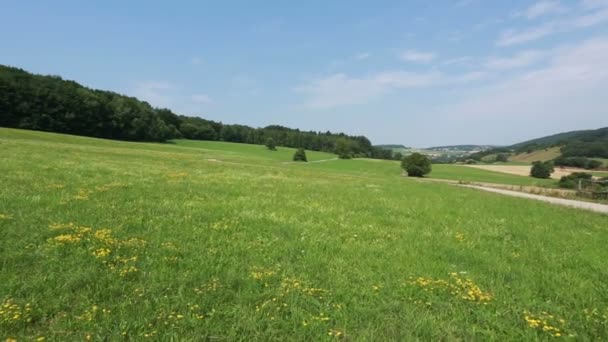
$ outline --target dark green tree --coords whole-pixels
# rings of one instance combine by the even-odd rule
[[[552,162],[548,162],[537,161],[533,162],[532,167],[530,173],[531,177],[543,179],[549,179],[554,170],[554,167]]]
[[[409,177],[422,177],[427,174],[431,172],[432,169],[430,160],[426,156],[419,153],[413,153],[402,160],[401,166],[407,173]]]
[[[347,139],[343,138],[336,139],[334,151],[338,156],[341,159],[350,159],[352,156],[351,144],[350,143]]]
[[[307,162],[307,159],[305,151],[303,148],[298,148],[294,154],[293,157],[293,161],[296,161]]]
[[[509,157],[509,155],[505,153],[500,153],[496,155],[496,161],[499,162],[507,162]]]
[[[579,180],[591,180],[592,178],[592,174],[581,172],[575,172],[571,174],[566,176],[562,176],[559,182],[558,181],[558,186],[562,188],[575,189],[578,187]]]
[[[268,138],[266,141],[265,146],[270,150],[274,151],[276,150],[276,146],[275,142],[273,138]]]

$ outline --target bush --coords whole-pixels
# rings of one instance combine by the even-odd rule
[[[507,162],[508,160],[509,154],[503,153],[499,153],[501,154],[496,155],[496,161],[499,162]]]
[[[587,166],[587,169],[596,169],[602,167],[602,162],[595,160],[590,160]]]
[[[293,161],[298,161],[307,162],[307,159],[305,151],[303,148],[298,148],[294,154],[293,159]]]
[[[578,187],[578,184],[579,180],[587,180],[592,179],[592,175],[588,173],[580,172],[576,172],[567,176],[563,176],[558,183],[558,186],[562,188],[574,189]]]
[[[274,151],[276,150],[276,146],[275,142],[273,138],[268,138],[266,141],[265,146],[270,150]]]
[[[409,177],[422,177],[427,174],[431,172],[431,162],[426,156],[419,153],[414,153],[402,159],[401,167],[407,172]]]
[[[554,170],[553,163],[549,162],[535,161],[531,169],[530,175],[535,178],[547,179],[550,178],[551,174]]]

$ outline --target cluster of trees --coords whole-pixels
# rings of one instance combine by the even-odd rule
[[[344,157],[374,157],[375,150],[365,136],[351,136],[341,133],[305,131],[279,126],[269,126],[262,128],[255,128],[243,125],[230,125],[197,117],[189,117],[175,114],[171,110],[154,108],[146,102],[109,91],[104,91],[87,88],[75,82],[64,80],[60,77],[35,75],[20,69],[0,65],[0,126],[7,127],[37,130],[121,140],[162,142],[170,139],[179,138],[202,140],[218,140],[232,142],[256,144],[265,144],[269,139],[273,139],[275,145],[338,153]]]
[[[395,160],[401,161],[404,157],[403,153],[398,151],[396,152],[392,149],[385,146],[393,146],[391,145],[382,145],[380,146],[373,146],[372,149],[371,153],[370,158],[376,159]]]
[[[559,182],[558,181],[558,186],[562,188],[574,189],[578,188],[579,180],[591,180],[592,178],[592,174],[581,172],[576,172],[566,176],[562,176]]]
[[[506,153],[499,153],[498,155],[497,153],[495,160],[498,162],[508,162],[508,157],[509,159],[510,154]]]
[[[535,178],[548,179],[554,171],[554,166],[552,162],[548,162],[537,161],[533,162],[531,170],[530,175]]]
[[[604,158],[608,158],[608,130],[606,130],[607,134],[607,137],[592,142],[578,141],[573,142],[561,148],[562,155],[566,157],[579,156],[591,157]]]
[[[582,168],[587,169],[595,169],[599,168],[603,165],[602,162],[596,160],[590,159],[583,157],[567,157],[561,156],[553,160],[554,165],[559,166],[566,166]]]
[[[490,155],[496,154],[496,157],[497,161],[501,161],[503,160],[498,160],[499,155],[502,159],[504,157],[508,158],[511,152],[511,150],[507,148],[503,148],[501,147],[499,148],[494,148],[482,151],[477,152],[461,158],[464,162],[465,159],[471,159],[477,161],[482,161],[482,157],[483,158]]]

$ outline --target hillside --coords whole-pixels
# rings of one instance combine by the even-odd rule
[[[452,145],[448,146],[437,146],[433,147],[425,148],[425,150],[434,151],[451,151],[472,152],[470,153],[475,152],[487,150],[494,148],[498,147],[497,146],[491,145]]]
[[[374,147],[386,149],[393,150],[398,149],[396,150],[403,149],[409,149],[409,148],[403,145],[399,144],[387,144],[383,145],[374,145]]]
[[[559,133],[551,135],[533,139],[521,142],[509,146],[509,148],[516,149],[526,146],[549,146],[557,144],[561,142],[577,136],[585,134],[593,130],[578,130],[576,131],[572,131]]]
[[[175,140],[173,144],[127,142],[13,129],[0,128],[0,261],[0,338],[10,340],[81,341],[164,340],[364,341],[381,339],[390,341],[435,340],[448,336],[461,340],[545,340],[554,336],[526,324],[525,317],[546,319],[561,332],[585,340],[602,340],[606,335],[605,319],[589,319],[588,309],[608,307],[603,270],[608,254],[607,216],[435,182],[422,182],[401,176],[398,162],[363,159],[291,164],[291,151],[269,151],[264,146],[214,141]],[[444,164],[433,169],[437,176],[466,180],[499,180],[531,182],[535,179]],[[334,156],[309,150],[311,160],[325,160]]]
[[[552,160],[559,157],[568,158],[589,158],[601,160],[608,158],[608,127],[590,130],[571,131],[534,139],[503,147],[497,147],[470,154],[468,157],[479,161],[494,162],[496,157],[500,155],[507,155],[509,161],[520,162],[530,162],[538,160]]]
[[[365,136],[351,136],[341,133],[305,131],[274,125],[261,128],[255,128],[243,125],[231,125],[195,117],[189,117],[177,114],[168,109],[154,108],[146,102],[113,92],[87,88],[73,81],[64,80],[58,76],[35,75],[21,69],[0,65],[0,126],[71,134],[101,138],[134,141],[164,141],[177,138],[259,144],[263,144],[271,137],[278,146],[301,147],[311,150],[333,152],[338,141],[343,141],[352,156],[373,156],[373,150],[370,142]]]
[[[608,127],[591,130],[585,130],[566,132],[539,138],[526,141],[508,147],[517,152],[527,152],[543,150],[550,147],[560,146],[561,156],[570,157],[608,158]]]
[[[561,155],[560,147],[548,147],[550,148],[536,150],[529,153],[527,152],[523,152],[519,153],[509,156],[509,161],[520,162],[524,162],[531,163],[535,161],[547,161],[555,159]]]

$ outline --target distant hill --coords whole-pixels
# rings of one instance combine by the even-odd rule
[[[374,147],[385,149],[393,150],[398,149],[408,149],[410,148],[403,145],[397,144],[386,144],[384,145],[374,145]]]
[[[530,153],[534,151],[542,150],[554,147],[560,147],[561,155],[565,157],[585,157],[608,158],[608,127],[591,130],[583,130],[566,132],[530,140],[515,144],[507,147],[519,153],[524,152]]]
[[[552,145],[556,145],[563,141],[578,137],[579,136],[588,134],[589,132],[593,132],[593,130],[580,130],[574,131],[564,132],[543,137],[537,138],[514,144],[508,147],[516,149],[524,146],[535,145],[544,146],[548,147]]]
[[[470,154],[469,158],[480,161],[493,162],[496,157],[500,155],[507,155],[509,161],[526,162],[530,162],[538,160],[554,160],[561,157],[565,158],[578,157],[608,159],[608,126],[600,129],[572,131],[560,133],[529,140],[504,147],[497,147]]]
[[[474,152],[487,150],[498,147],[499,146],[491,145],[452,145],[448,146],[437,146],[433,147],[425,148],[425,150],[436,151],[467,151]]]

